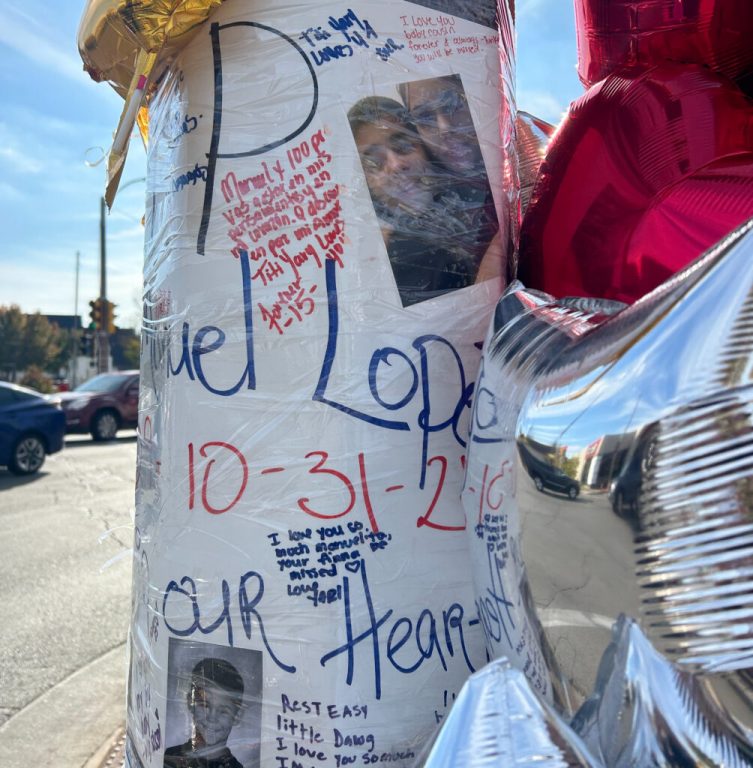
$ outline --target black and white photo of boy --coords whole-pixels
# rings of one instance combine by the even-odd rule
[[[164,768],[256,768],[260,765],[262,652],[170,639],[168,666],[168,699],[164,762]]]

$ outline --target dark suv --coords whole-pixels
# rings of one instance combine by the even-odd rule
[[[545,488],[565,494],[573,501],[580,494],[580,484],[560,469],[537,457],[522,444],[518,444],[519,453],[524,467],[532,479],[537,490],[542,492]]]
[[[85,433],[90,432],[94,440],[101,441],[114,439],[119,428],[137,427],[138,407],[139,371],[121,371],[99,374],[72,391],[59,394],[66,417],[66,432],[71,433]]]

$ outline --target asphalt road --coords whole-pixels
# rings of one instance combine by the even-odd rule
[[[113,443],[96,444],[87,437],[70,437],[61,453],[48,457],[40,473],[29,479],[19,479],[0,468],[0,580],[3,604],[0,616],[0,766],[7,768],[50,765],[59,768],[81,768],[124,720],[126,667],[125,644],[129,616],[136,446],[135,432],[123,431]]]

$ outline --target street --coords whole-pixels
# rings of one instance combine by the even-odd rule
[[[49,765],[58,768],[81,768],[124,720],[126,668],[125,643],[129,617],[136,447],[135,431],[122,431],[112,443],[95,443],[87,436],[68,436],[63,452],[49,456],[38,475],[21,479],[0,468],[0,579],[5,597],[0,632],[0,764],[5,768]]]

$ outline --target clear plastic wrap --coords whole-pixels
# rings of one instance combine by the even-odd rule
[[[514,166],[508,167],[513,132],[511,18],[503,4],[500,31],[490,27],[494,4],[453,2],[293,2],[225,0],[177,57],[151,98],[134,591],[127,747],[131,766],[231,766],[281,768],[383,764],[410,766],[468,676],[486,662],[467,563],[465,520],[459,498],[472,391],[483,337],[503,282],[517,195]]]

